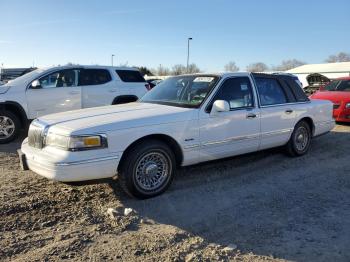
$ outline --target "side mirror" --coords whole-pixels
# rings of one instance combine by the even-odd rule
[[[34,89],[38,89],[42,88],[42,87],[39,80],[34,80],[31,85],[31,88]]]
[[[230,111],[230,107],[228,102],[224,100],[216,100],[213,105],[212,107],[211,114],[215,114],[221,112],[226,112]]]

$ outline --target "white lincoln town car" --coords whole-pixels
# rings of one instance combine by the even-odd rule
[[[312,138],[330,131],[334,126],[332,115],[333,106],[331,102],[318,100],[310,101],[292,76],[284,74],[275,75],[248,73],[223,73],[221,74],[199,74],[176,76],[163,81],[137,102],[133,103],[72,111],[44,116],[34,120],[30,126],[28,136],[23,143],[19,154],[22,168],[31,170],[38,174],[50,179],[67,182],[88,180],[112,177],[118,174],[118,180],[127,193],[138,198],[148,198],[164,192],[169,186],[178,167],[185,166],[279,146],[285,146],[287,152],[293,156],[301,156],[307,152]]]

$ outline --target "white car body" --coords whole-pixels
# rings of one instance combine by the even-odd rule
[[[100,66],[84,66],[78,65],[76,66],[63,66],[38,69],[24,75],[0,87],[0,107],[7,108],[5,107],[14,108],[15,112],[22,121],[31,120],[44,115],[73,110],[98,106],[111,105],[116,98],[126,96],[133,96],[136,100],[144,95],[147,91],[146,82],[123,82],[116,72],[118,70],[138,71],[138,69],[122,67]],[[75,78],[75,86],[48,88],[43,88],[35,89],[31,87],[31,83],[52,73],[64,70],[82,70],[80,69],[93,70],[107,70],[112,78],[104,84],[92,85],[78,85],[78,77]]]
[[[26,161],[29,168],[38,174],[59,181],[78,181],[111,177],[115,176],[124,153],[131,145],[149,136],[166,138],[174,142],[171,146],[180,156],[180,165],[184,166],[284,145],[289,141],[295,125],[302,119],[310,119],[313,123],[312,136],[316,136],[329,132],[335,125],[332,116],[332,103],[318,100],[269,106],[260,106],[257,102],[253,108],[226,112],[206,112],[206,107],[222,82],[229,78],[241,76],[249,77],[253,87],[254,83],[251,73],[226,73],[220,75],[220,81],[204,102],[199,108],[186,108],[157,104],[139,102],[122,105],[101,107],[68,112],[45,116],[33,122],[31,128],[37,126],[49,133],[71,136],[101,134],[108,139],[108,147],[102,149],[73,152],[49,146],[40,149],[29,146],[28,139],[24,140],[21,150],[26,157]],[[258,92],[254,86],[254,98],[258,102]],[[250,114],[256,114],[256,118],[250,118]]]

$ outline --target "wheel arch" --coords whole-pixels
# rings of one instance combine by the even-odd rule
[[[6,101],[8,102],[1,102],[0,105],[0,110],[6,110],[11,112],[15,114],[19,119],[21,123],[22,128],[26,128],[27,124],[28,126],[29,121],[27,117],[27,115],[25,111],[21,105],[19,103],[11,101]]]
[[[119,163],[123,163],[128,153],[134,146],[143,141],[147,141],[148,140],[153,139],[161,141],[168,145],[170,148],[174,153],[176,161],[176,166],[181,166],[184,156],[183,157],[183,152],[180,145],[179,144],[175,139],[168,135],[162,134],[151,134],[142,137],[136,140],[129,145],[123,153]],[[118,171],[120,167],[120,165],[119,164]]]
[[[296,126],[299,122],[304,121],[309,125],[312,135],[313,137],[315,133],[315,125],[313,119],[309,116],[304,116],[300,118],[296,123]]]
[[[127,103],[134,102],[138,100],[138,97],[135,95],[122,95],[115,97],[112,102],[112,105],[122,104]]]

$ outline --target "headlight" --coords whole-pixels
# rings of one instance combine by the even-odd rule
[[[347,103],[345,107],[347,109],[349,109],[350,107],[350,103]]]
[[[46,137],[45,142],[44,142],[46,146],[51,146],[60,148],[64,149],[68,149],[69,142],[70,138],[69,136],[64,136],[51,133],[49,133]]]
[[[46,138],[45,143],[46,146],[51,146],[61,148],[70,151],[77,151],[93,149],[106,148],[107,146],[107,140],[106,136],[102,135],[93,135],[71,136],[64,136],[51,133],[49,133]]]

